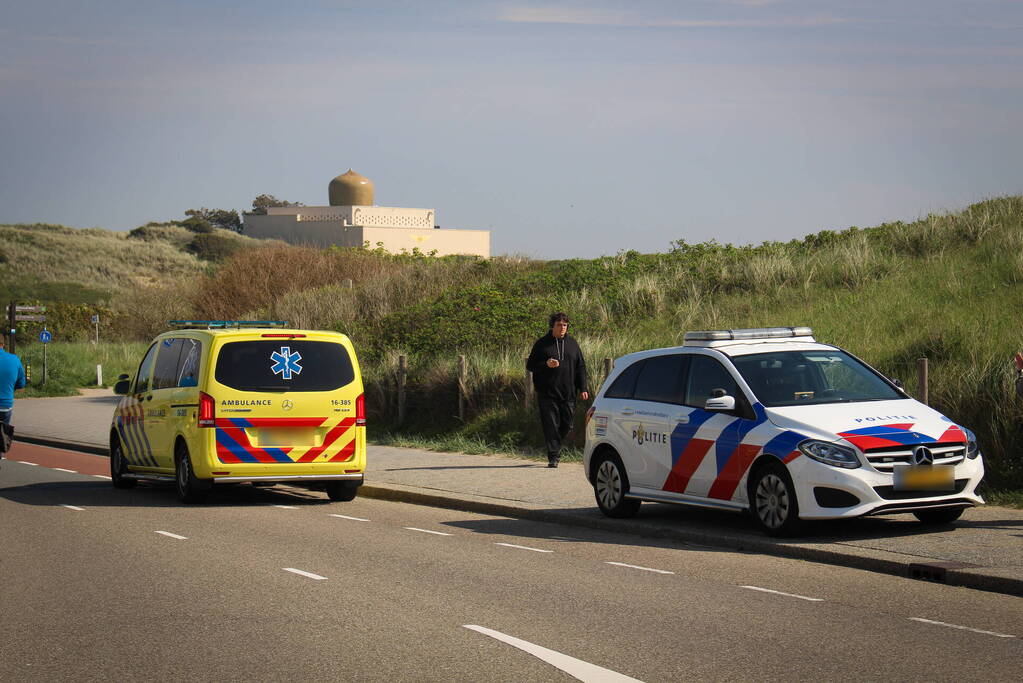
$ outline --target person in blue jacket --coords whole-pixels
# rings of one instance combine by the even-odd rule
[[[14,392],[26,386],[25,370],[19,357],[6,351],[4,338],[0,337],[0,422],[10,425],[14,399]]]

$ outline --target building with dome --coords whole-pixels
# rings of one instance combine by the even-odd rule
[[[290,243],[317,246],[330,246],[382,248],[391,253],[412,252],[416,249],[425,254],[434,253],[439,256],[457,254],[490,257],[490,231],[482,230],[443,229],[436,224],[434,209],[387,207],[374,205],[374,185],[371,180],[350,169],[332,180],[328,186],[329,206],[296,206],[267,208],[267,215],[245,214],[243,232],[250,237],[279,239]]]

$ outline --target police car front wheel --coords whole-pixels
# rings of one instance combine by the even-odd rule
[[[750,488],[751,512],[754,521],[760,529],[772,536],[788,536],[796,532],[800,525],[798,507],[794,487],[786,469],[782,463],[768,463],[757,469]]]
[[[613,518],[626,518],[634,516],[639,510],[641,501],[625,497],[629,489],[628,479],[620,458],[614,452],[605,452],[598,456],[595,466],[594,483],[594,491],[597,504],[601,511],[606,515]]]

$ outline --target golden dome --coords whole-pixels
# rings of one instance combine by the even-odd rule
[[[328,189],[329,197],[329,205],[334,206],[372,206],[374,202],[374,186],[371,180],[349,169],[346,173],[338,176],[330,181]]]

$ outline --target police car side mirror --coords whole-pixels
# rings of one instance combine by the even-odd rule
[[[731,396],[726,395],[722,396],[710,398],[705,402],[705,410],[712,411],[731,411],[735,410],[736,402],[735,398]]]
[[[900,379],[895,378],[891,380],[894,385],[898,388],[900,389],[904,389],[904,385]]]
[[[115,394],[120,395],[128,395],[130,388],[130,380],[126,379],[122,379],[115,383],[113,390]]]

